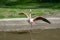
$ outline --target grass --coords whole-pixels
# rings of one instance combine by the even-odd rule
[[[0,18],[25,18],[25,15],[20,14],[19,16],[20,11],[21,12],[29,12],[29,9],[20,9],[12,8],[14,9],[10,8],[0,8]],[[53,14],[55,10],[56,9],[44,9],[38,8],[40,9],[32,9],[32,13],[31,11],[32,15],[32,17],[39,16],[44,16],[45,14],[45,12],[49,12],[49,14]]]
[[[25,15],[20,14],[19,16],[19,12],[29,12],[29,9],[32,8],[32,17],[39,16],[43,16],[47,13],[48,14],[53,14],[55,11],[60,10],[59,7],[60,9],[60,4],[59,6],[60,3],[31,3],[19,4],[13,5],[11,2],[10,6],[8,5],[6,5],[10,7],[5,8],[7,7],[1,7],[0,10],[0,18],[25,18]],[[37,9],[35,6],[38,6]],[[33,8],[35,7],[36,9]]]
[[[10,8],[35,8],[34,7],[34,6],[38,6],[39,7],[35,7],[36,8],[49,8],[56,9],[60,9],[60,3],[52,3],[54,2],[47,3],[49,2],[43,3],[44,2],[40,3],[27,3],[19,4],[15,3],[15,6],[14,3],[13,3],[6,5],[12,7]],[[31,7],[31,6],[32,6],[32,7]]]

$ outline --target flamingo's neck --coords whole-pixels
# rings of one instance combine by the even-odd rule
[[[29,15],[29,19],[31,19],[31,12]]]
[[[31,19],[31,8],[29,14],[29,19]]]
[[[31,16],[31,10],[30,8],[29,17],[30,22],[33,22],[33,20]]]

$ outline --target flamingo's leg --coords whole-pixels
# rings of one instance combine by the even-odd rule
[[[32,30],[29,30],[31,40],[35,40],[33,38],[32,31],[33,33],[32,29],[32,25],[33,27],[32,23],[30,23],[31,29]]]

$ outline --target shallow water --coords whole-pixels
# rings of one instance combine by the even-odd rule
[[[32,36],[33,39],[36,40],[60,40],[60,29],[47,29],[45,30],[33,30],[33,32],[31,32]],[[31,40],[29,31],[25,31],[27,32],[21,32],[23,33],[17,32],[0,32],[0,40]]]

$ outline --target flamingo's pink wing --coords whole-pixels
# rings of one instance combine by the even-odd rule
[[[29,17],[27,12],[20,12],[19,15],[22,14],[23,14],[28,18]]]
[[[35,17],[33,20],[33,21],[42,20],[50,24],[52,23],[45,18],[38,16],[39,17]]]

